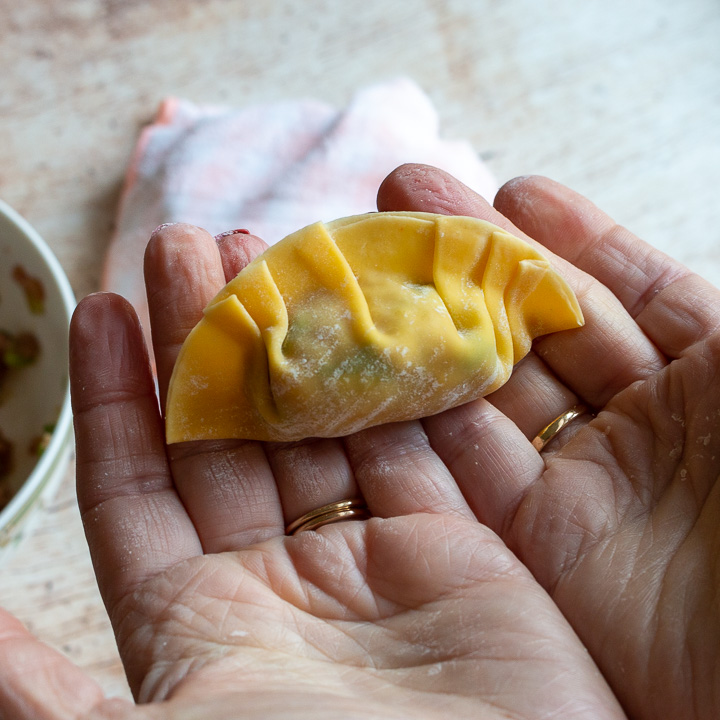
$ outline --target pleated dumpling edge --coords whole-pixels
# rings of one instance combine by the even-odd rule
[[[582,313],[572,290],[537,249],[494,225],[474,218],[417,213],[372,213],[308,226],[271,247],[230,281],[207,306],[203,317],[184,342],[171,379],[166,406],[166,436],[169,443],[191,440],[234,438],[287,441],[316,436],[342,436],[373,425],[423,417],[486,395],[507,382],[513,366],[529,351],[534,337],[583,325]]]

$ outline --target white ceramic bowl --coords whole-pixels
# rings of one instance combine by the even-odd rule
[[[32,365],[10,372],[0,387],[0,430],[13,446],[13,461],[10,475],[1,480],[14,493],[5,507],[0,510],[0,561],[28,534],[38,510],[49,501],[64,475],[70,458],[72,442],[72,418],[70,404],[68,370],[68,326],[76,302],[69,282],[58,261],[36,231],[16,212],[0,200],[0,329],[13,334],[28,331],[34,334],[40,344],[40,355]],[[45,295],[42,313],[32,312],[24,291],[12,274],[18,266],[42,283]],[[29,451],[33,443],[48,425],[54,427],[49,443],[40,456]]]

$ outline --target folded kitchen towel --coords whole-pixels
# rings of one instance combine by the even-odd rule
[[[441,139],[437,114],[427,95],[409,79],[397,79],[358,90],[345,110],[312,100],[287,100],[239,109],[199,105],[172,97],[163,102],[153,123],[142,131],[126,176],[114,235],[106,255],[102,288],[120,293],[134,305],[147,332],[149,325],[142,270],[144,248],[153,229],[165,222],[187,222],[203,227],[213,235],[242,226],[271,244],[308,224],[375,210],[376,193],[382,180],[394,168],[406,162],[427,163],[447,170],[490,200],[497,190],[496,181],[468,142]]]

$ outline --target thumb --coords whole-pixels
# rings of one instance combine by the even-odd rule
[[[74,720],[87,714],[104,702],[102,690],[92,679],[60,653],[44,644],[31,635],[18,619],[0,607],[0,720]]]

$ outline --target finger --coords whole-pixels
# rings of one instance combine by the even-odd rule
[[[65,720],[89,716],[90,710],[97,709],[102,716],[111,717],[100,710],[100,704],[108,712],[112,704],[118,711],[122,708],[129,713],[130,705],[120,700],[104,703],[102,690],[94,681],[65,657],[33,637],[18,620],[0,608],[0,716],[14,720]]]
[[[452,475],[431,447],[421,423],[414,421],[375,426],[344,438],[345,446],[357,483],[372,513],[381,517],[390,517],[420,513],[452,514],[457,516],[471,518],[472,514]]]
[[[575,420],[552,441],[541,455],[529,442],[547,425],[578,402],[578,398],[561,383],[532,351],[513,370],[512,380],[488,397],[475,401],[423,420],[423,424],[432,447],[455,479],[469,506],[477,518],[497,532],[502,532],[508,518],[512,516],[529,489],[540,477],[545,468],[545,460],[560,450],[576,431],[590,420],[590,415]]]
[[[513,368],[512,380],[487,397],[488,401],[508,417],[514,417],[517,426],[528,440],[532,440],[544,428],[563,413],[580,403],[580,399],[560,381],[534,352],[531,352]]]
[[[273,476],[262,448],[258,443],[240,441],[187,443],[169,446],[169,452],[175,485],[197,530],[204,552],[218,552],[245,547],[282,532],[283,517]],[[240,233],[226,235],[217,241],[203,230],[187,225],[180,224],[161,227],[150,240],[145,257],[145,275],[161,393],[165,392],[178,352],[188,333],[201,318],[206,305],[226,283],[226,270],[234,274],[263,244],[257,238]]]
[[[284,512],[285,524],[288,525],[305,514],[331,503],[361,497],[342,443],[339,439],[327,438],[314,438],[294,443],[271,443],[266,446],[266,452],[274,473]]]
[[[686,275],[689,271],[662,253],[651,248],[614,221],[587,199],[554,181],[541,177],[521,177],[510,181],[501,188],[495,201],[495,207],[525,232],[546,247],[595,277],[609,288],[621,301],[631,315],[636,316],[647,303],[650,296],[679,276]]]
[[[528,490],[541,476],[545,468],[544,461],[515,423],[493,406],[487,399],[482,398],[422,420],[433,449],[457,483],[475,517],[501,535],[509,519],[513,517]]]
[[[720,292],[672,258],[646,243],[615,222],[587,199],[560,184],[543,177],[526,177],[514,179],[501,188],[495,200],[496,207],[519,227],[548,248],[595,277],[615,294],[642,328],[667,356],[677,357],[688,347],[720,327]]]
[[[556,333],[536,341],[535,348],[557,377],[576,394],[595,407],[603,406],[612,396],[637,380],[643,379],[665,365],[665,359],[619,302],[606,287],[558,256],[542,251],[573,287],[583,311],[586,323],[581,329]],[[378,197],[378,206],[387,209],[450,213],[469,215],[490,221],[533,244],[538,245],[484,200],[447,173],[428,166],[407,165],[393,172],[382,184]]]
[[[468,216],[482,218],[495,223],[513,233],[517,231],[508,221],[497,212],[489,202],[449,174],[432,166],[410,163],[399,167],[388,175],[381,184],[378,191],[377,204],[379,211],[389,211],[408,210],[449,215],[463,214]]]
[[[284,533],[285,525],[276,483],[261,443],[243,440],[188,442],[170,446],[169,450],[176,486],[197,531],[205,553],[217,553],[242,549]]]
[[[247,265],[265,250],[269,246],[263,240],[245,230],[239,229],[223,233],[215,237],[220,254],[225,278],[225,282],[229,282]]]
[[[111,293],[88,296],[78,304],[70,328],[70,375],[76,439],[78,500],[100,591],[110,609],[146,579],[201,551],[196,533],[172,483],[165,456],[162,424],[142,332],[134,312],[125,300]]]
[[[225,277],[217,244],[210,234],[192,225],[178,223],[169,225],[161,225],[152,235],[145,250],[145,284],[147,294],[161,403],[164,407],[168,385],[180,348],[188,335],[202,317],[205,307],[225,283]]]
[[[636,319],[639,325],[667,357],[674,358],[680,357],[693,347],[720,329],[720,290],[697,275],[691,274],[680,278],[667,285],[645,306]]]

